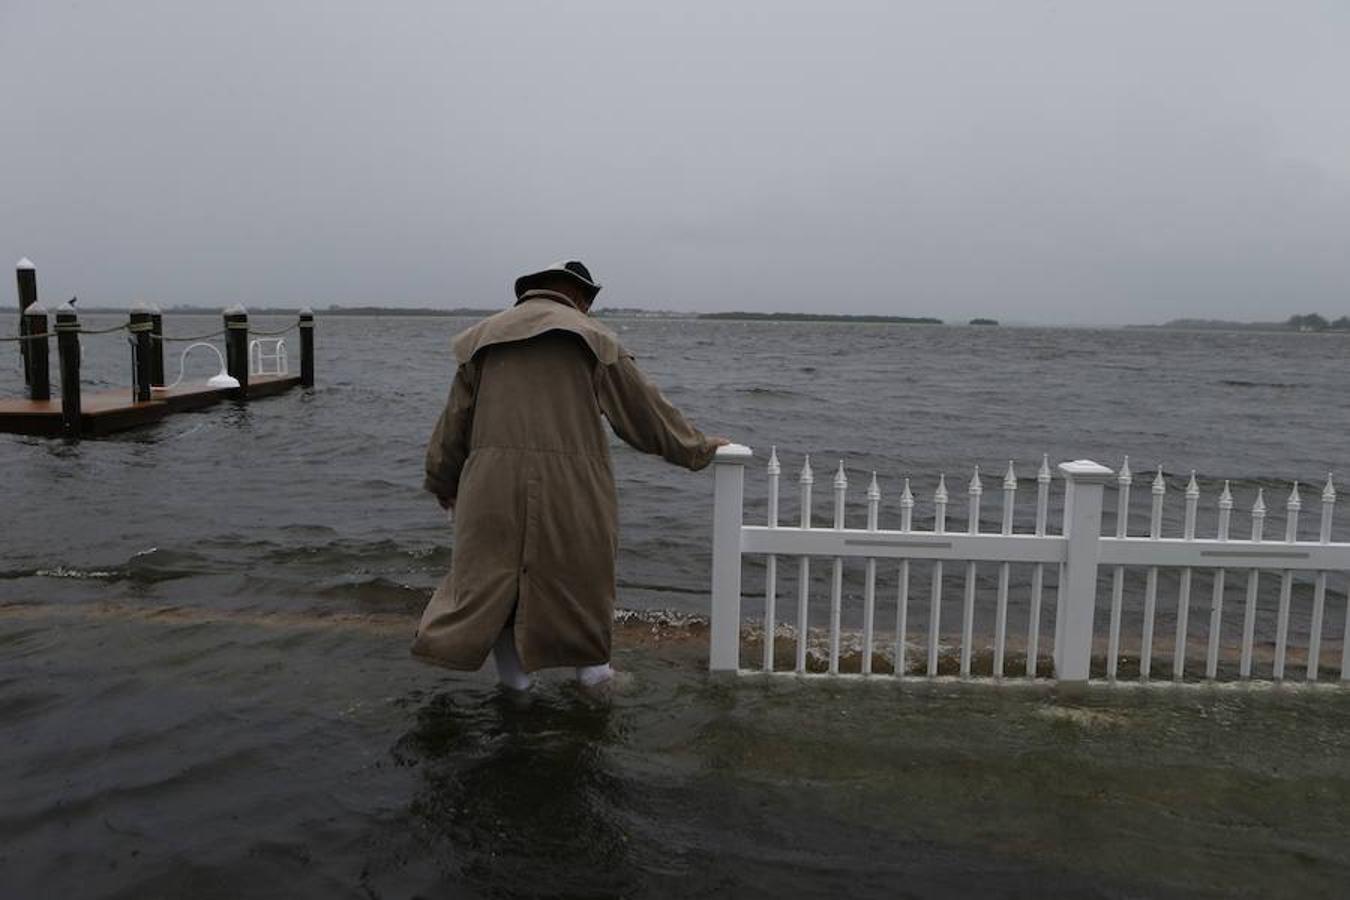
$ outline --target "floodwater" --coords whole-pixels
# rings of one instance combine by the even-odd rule
[[[1098,688],[1068,696],[1043,687],[797,680],[787,676],[708,679],[705,667],[711,480],[614,446],[621,505],[620,603],[632,611],[617,631],[616,664],[636,674],[630,691],[601,702],[547,676],[526,704],[498,694],[489,673],[456,676],[413,662],[405,653],[417,613],[451,558],[451,529],[420,485],[422,449],[452,376],[446,342],[461,320],[319,317],[317,390],[175,417],[148,429],[78,446],[0,435],[4,479],[0,576],[0,896],[471,896],[964,896],[977,889],[995,896],[1339,896],[1350,872],[1350,692],[1340,688]],[[816,521],[829,516],[832,472],[842,457],[850,482],[849,524],[863,523],[866,478],[878,471],[884,528],[898,523],[900,477],[912,478],[918,527],[929,527],[938,472],[948,474],[949,527],[964,527],[970,469],[982,466],[984,527],[997,527],[1006,461],[1017,461],[1017,527],[1030,528],[1038,461],[1092,458],[1115,468],[1127,452],[1136,474],[1132,534],[1147,528],[1150,479],[1161,462],[1168,487],[1164,532],[1180,532],[1184,482],[1193,468],[1202,488],[1200,534],[1212,533],[1217,490],[1229,479],[1237,504],[1232,533],[1244,534],[1255,489],[1266,489],[1268,535],[1282,534],[1290,481],[1304,482],[1301,536],[1315,536],[1326,472],[1346,470],[1343,336],[621,320],[615,324],[646,369],[699,424],[783,459],[783,521],[797,518],[795,475],[809,452],[816,468]],[[125,341],[119,335],[84,338],[90,384],[127,382]],[[1332,579],[1321,675],[1337,680],[1346,583]],[[1170,657],[1176,578],[1163,571],[1155,665]],[[1306,643],[1310,587],[1295,584],[1291,660]],[[1197,574],[1190,640],[1206,637],[1209,589]],[[1141,581],[1130,575],[1125,648],[1137,647]],[[1026,572],[1015,572],[1009,632],[1026,628]],[[747,623],[757,618],[763,566],[746,561]],[[766,482],[755,470],[747,476],[747,517],[763,516]],[[212,330],[213,318],[169,317],[170,335]],[[845,624],[860,620],[858,572],[848,572]],[[1273,598],[1263,595],[1257,637],[1266,648],[1273,634]],[[915,594],[908,640],[922,641],[926,596]],[[980,640],[991,630],[988,573],[981,573]],[[17,367],[5,364],[0,394],[19,391]],[[189,360],[189,378],[215,373],[205,357]],[[812,624],[822,624],[828,596],[817,588]]]

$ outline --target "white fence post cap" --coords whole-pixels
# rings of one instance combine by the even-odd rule
[[[1111,469],[1092,460],[1081,459],[1058,464],[1058,469],[1065,477],[1081,483],[1103,483],[1116,474]]]
[[[730,443],[717,448],[713,462],[741,462],[753,458],[753,452],[751,448],[742,444]]]

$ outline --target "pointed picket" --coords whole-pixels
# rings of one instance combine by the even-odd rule
[[[810,556],[802,555],[799,560],[797,621],[797,640],[795,670],[800,674],[805,673],[808,635],[808,604],[810,584]],[[814,481],[813,472],[810,465],[810,456],[806,455],[799,478],[801,497],[800,528],[808,530],[811,526],[812,488]]]
[[[832,563],[829,651],[828,670],[830,674],[838,674],[841,631],[842,587],[843,557],[835,556]],[[848,482],[842,459],[840,461],[833,481],[834,495],[834,519],[833,526],[836,531],[844,529],[845,509],[845,499]]]
[[[1044,564],[1037,563],[1033,566],[1028,629],[1026,669],[1027,677],[1034,678],[1037,672],[1040,623],[1044,589]],[[1036,536],[1044,536],[1047,530],[1049,489],[1051,481],[1051,475],[1048,463],[1048,454],[1044,454],[1037,476],[1037,504],[1035,530]]]
[[[1148,680],[1151,670],[1152,648],[1156,612],[1158,577],[1159,571],[1157,566],[1152,566],[1147,569],[1140,658],[1140,680]],[[1161,527],[1163,504],[1166,488],[1160,464],[1151,486],[1152,501],[1149,538],[1155,541],[1161,537]]]
[[[1245,679],[1250,678],[1254,643],[1254,630],[1257,594],[1259,586],[1260,568],[1254,567],[1248,570],[1240,664],[1240,678]],[[1251,539],[1254,543],[1263,541],[1264,520],[1267,512],[1264,500],[1264,488],[1259,488],[1251,513],[1252,526]]]
[[[932,565],[932,581],[930,599],[930,617],[928,643],[927,673],[930,678],[937,675],[938,667],[943,569],[943,561],[935,560]],[[945,474],[940,474],[939,483],[934,495],[935,511],[934,533],[941,534],[946,533],[946,511],[948,500],[948,494],[945,482]]]
[[[1324,571],[1318,571],[1315,577],[1314,599],[1310,627],[1306,680],[1313,682],[1318,681],[1320,664],[1320,648],[1322,636],[1328,573]],[[1319,532],[1319,544],[1329,544],[1331,539],[1332,521],[1336,494],[1332,475],[1330,472],[1321,495],[1321,518]]]
[[[1113,571],[1112,598],[1111,602],[1106,672],[1108,680],[1112,681],[1116,679],[1118,670],[1121,624],[1123,605],[1124,566],[1116,566]],[[1127,537],[1132,475],[1129,466],[1129,458],[1127,454],[1123,459],[1117,478],[1116,538],[1123,538]]]
[[[1217,675],[1217,664],[1221,633],[1223,597],[1225,587],[1226,571],[1222,566],[1215,570],[1206,662],[1206,678],[1213,681]],[[1218,503],[1219,513],[1217,539],[1223,543],[1229,540],[1230,520],[1234,503],[1229,483],[1226,479]]]
[[[977,570],[975,561],[967,561],[965,571],[965,591],[963,604],[962,637],[960,656],[960,674],[963,679],[970,676],[973,645],[973,625]],[[970,501],[968,520],[968,533],[974,535],[979,533],[980,527],[979,521],[983,488],[977,464],[968,487]]]
[[[907,610],[909,597],[910,567],[910,559],[903,559],[899,562],[896,616],[896,635],[894,653],[894,673],[897,678],[903,677],[907,670]],[[911,490],[909,478],[905,478],[901,498],[901,532],[906,534],[912,532],[912,518],[915,501]]]
[[[866,675],[871,673],[874,636],[875,590],[877,561],[873,556],[866,559],[864,594],[863,650],[861,664],[861,673]],[[868,510],[867,529],[874,532],[878,530],[879,508],[881,496],[876,473],[874,470],[867,490]]]
[[[1286,662],[1293,575],[1292,570],[1284,569],[1281,573],[1273,678],[1277,681],[1283,681]],[[1297,539],[1299,516],[1302,504],[1300,499],[1298,482],[1295,480],[1286,504],[1286,522],[1285,543],[1294,543]]]
[[[1181,570],[1178,597],[1178,609],[1173,658],[1173,681],[1184,681],[1184,673],[1189,621],[1190,600],[1192,583],[1192,567],[1185,567]],[[1193,469],[1185,491],[1185,516],[1183,530],[1183,540],[1190,541],[1195,540],[1196,520],[1200,491],[1196,478],[1196,473]]]
[[[1006,631],[1008,598],[1010,578],[1010,565],[1006,562],[1000,563],[995,626],[995,642],[993,668],[993,676],[997,679],[1004,678],[1004,663],[1006,648]],[[1014,505],[1017,482],[1013,461],[1010,460],[1003,481],[1003,501],[1001,534],[1010,536],[1013,532]]]
[[[769,555],[766,560],[765,591],[763,669],[767,672],[772,672],[774,668],[774,660],[776,621],[776,594],[777,556]],[[767,522],[768,527],[777,528],[779,524],[779,481],[782,467],[776,454],[776,446],[772,446],[767,466],[767,475],[769,488]]]

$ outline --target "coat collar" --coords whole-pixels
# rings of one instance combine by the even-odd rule
[[[526,292],[515,306],[483,320],[453,338],[452,345],[457,360],[462,364],[470,361],[482,348],[496,344],[526,340],[549,331],[569,331],[581,337],[587,344],[598,361],[611,366],[623,355],[628,355],[615,334],[600,321],[580,311],[561,294],[545,290]]]
[[[536,299],[544,299],[559,303],[581,312],[572,299],[563,293],[540,288],[528,290],[523,293],[517,301],[517,305],[526,301]]]

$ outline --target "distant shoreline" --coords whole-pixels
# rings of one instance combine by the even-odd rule
[[[705,313],[614,307],[600,307],[594,312],[598,318],[662,318],[732,321],[840,322],[943,325],[943,320],[933,317],[892,316],[888,315],[772,312],[768,313],[737,311]],[[480,318],[500,312],[501,308],[453,308],[381,307],[371,306],[343,307],[331,306],[326,309],[314,309],[318,317],[353,316]],[[210,308],[174,306],[161,311],[166,315],[214,315],[220,311]],[[248,314],[262,316],[295,315],[300,308],[264,307],[248,307]],[[89,314],[128,314],[127,308],[91,307],[77,310]],[[982,320],[977,324],[992,324],[992,320]]]
[[[1159,323],[1086,325],[1046,323],[1014,323],[1007,325],[985,318],[948,322],[936,317],[859,314],[731,311],[703,313],[602,306],[594,312],[599,319],[660,319],[757,322],[890,324],[966,327],[1009,327],[1152,330],[1266,333],[1350,334],[1350,320],[1345,318],[1329,321],[1320,317],[1296,316],[1287,321],[1245,322],[1222,320],[1185,318]],[[448,309],[414,307],[330,306],[313,309],[318,317],[396,317],[481,318],[500,312],[502,308],[457,307]],[[165,315],[211,316],[220,314],[220,310],[209,307],[174,306],[163,309]],[[249,314],[257,316],[295,316],[301,307],[248,307]],[[129,308],[107,307],[78,308],[79,313],[94,315],[127,315]]]

